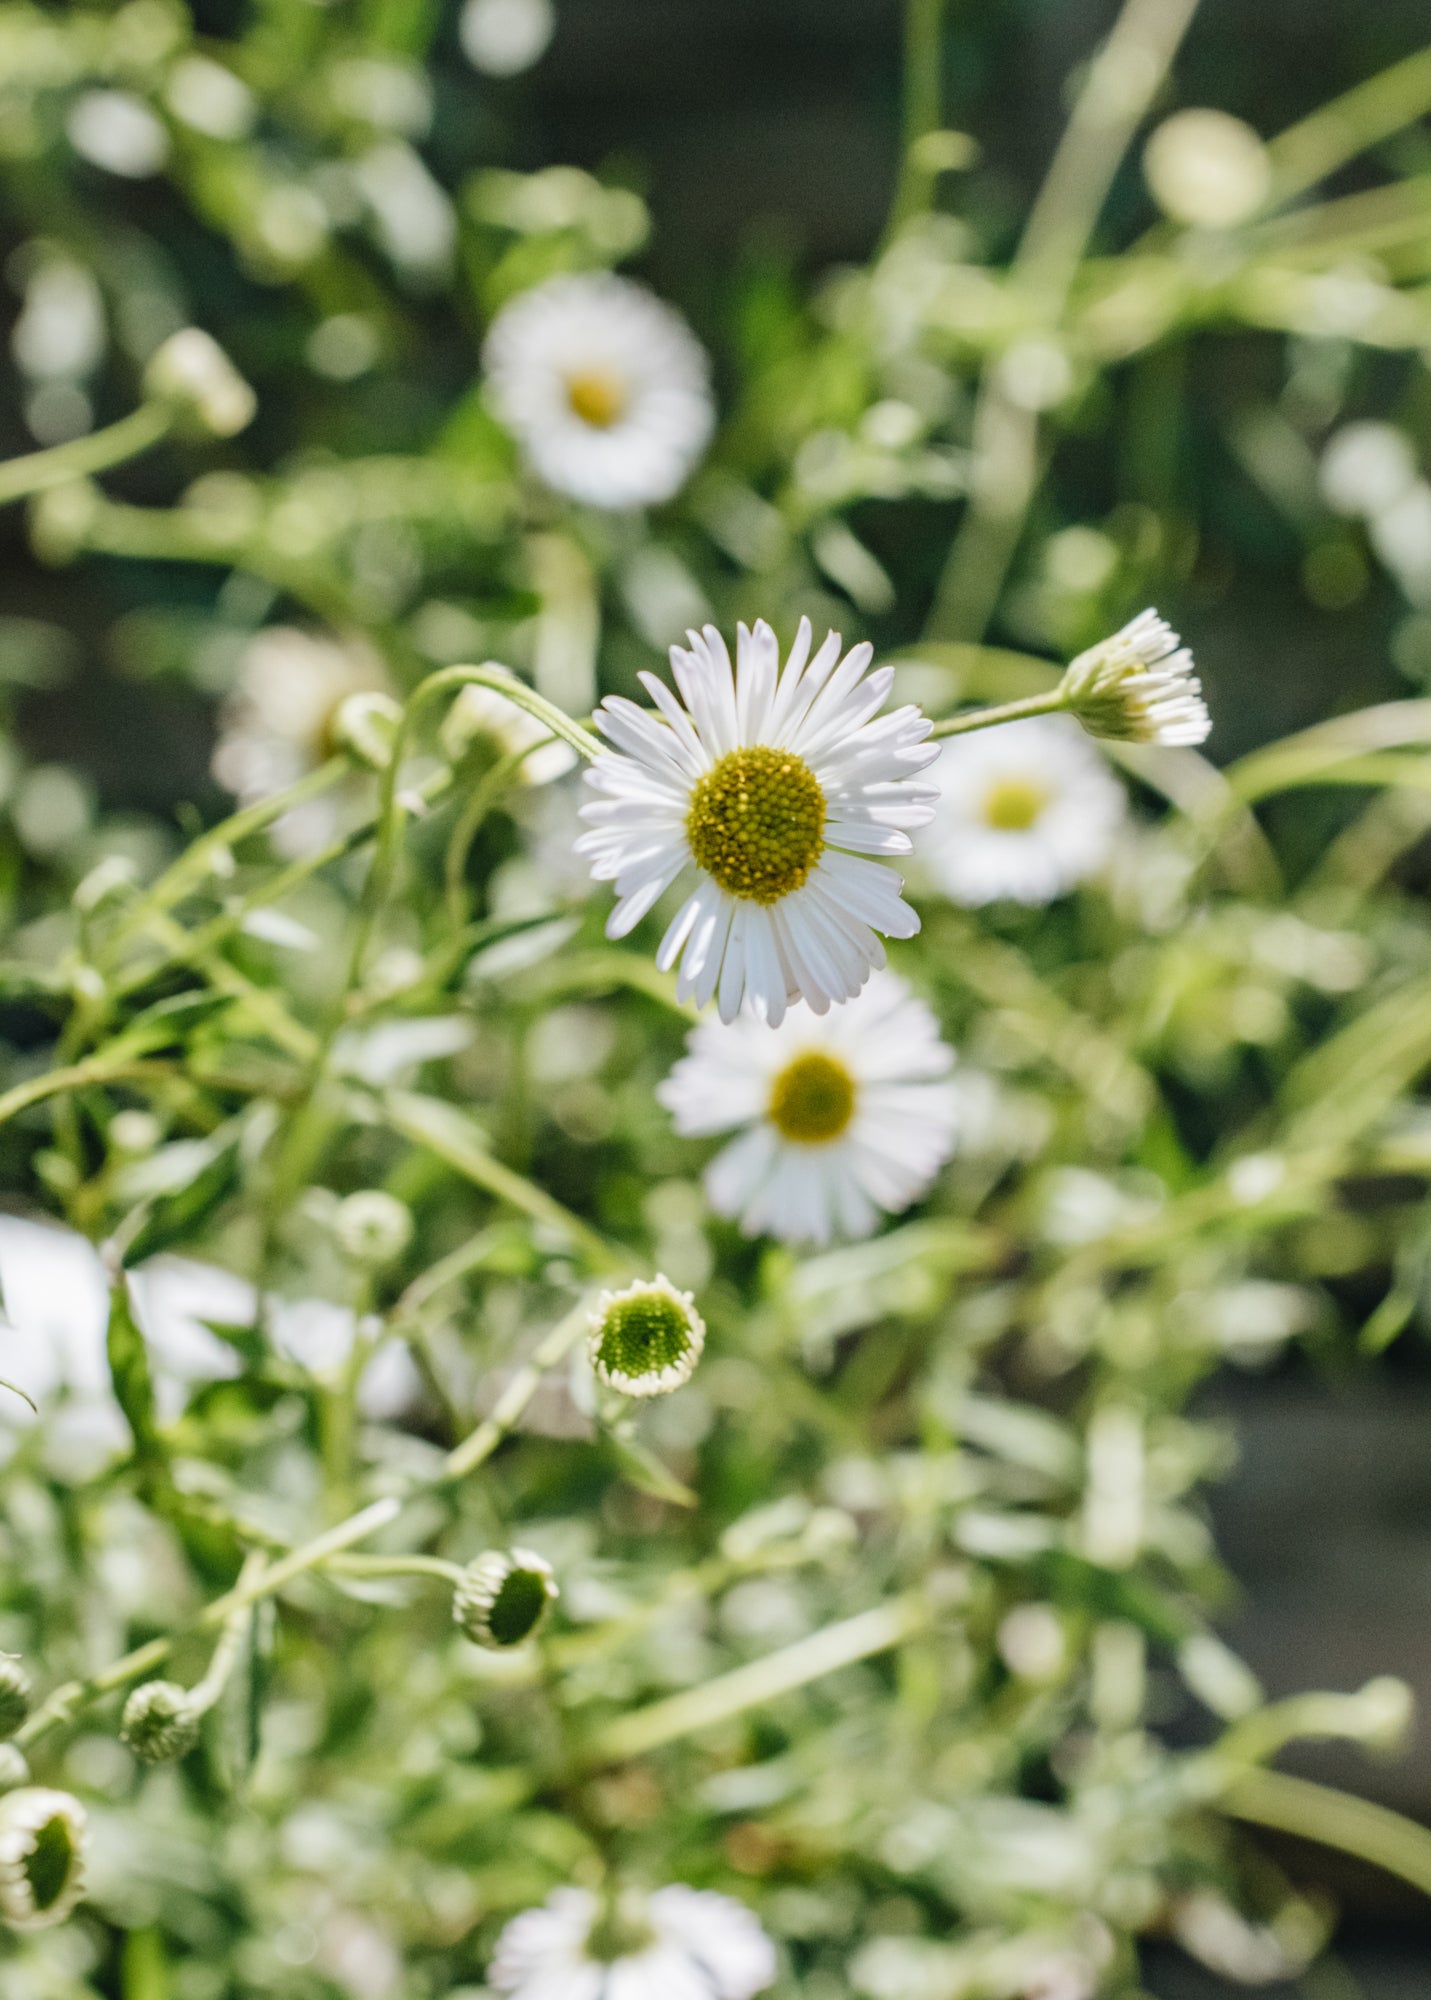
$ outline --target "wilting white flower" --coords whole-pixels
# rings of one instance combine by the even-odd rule
[[[1153,134],[1144,153],[1144,170],[1151,191],[1163,211],[1177,221],[1208,228],[1229,228],[1245,220],[1263,206],[1271,183],[1271,163],[1261,138],[1247,123],[1223,111],[1193,107],[1168,117]]]
[[[738,631],[736,670],[714,626],[670,651],[680,701],[650,673],[640,676],[660,714],[609,697],[597,715],[597,726],[613,745],[586,773],[600,798],[581,809],[591,828],[578,843],[596,879],[614,881],[618,900],[606,929],[612,938],[627,935],[676,881],[694,870],[695,886],[669,925],[657,957],[662,970],[680,963],[679,993],[703,1006],[717,996],[721,1017],[732,1022],[745,1001],[778,1026],[790,1001],[803,997],[816,1012],[854,997],[885,955],[877,933],[906,938],[918,931],[918,918],[901,897],[902,878],[879,857],[910,852],[908,832],[931,818],[937,793],[917,776],[938,754],[927,719],[911,705],[878,718],[894,675],[888,666],[869,673],[871,647],[861,643],[840,660],[841,639],[832,632],[811,659],[811,626],[804,618],[782,673],[776,636],[764,621]]]
[[[459,692],[443,722],[442,741],[445,752],[456,763],[476,740],[486,739],[501,756],[524,755],[517,775],[522,782],[541,786],[564,775],[576,764],[576,753],[568,743],[552,738],[548,729],[530,713],[488,686],[468,685]]]
[[[37,1931],[64,1921],[84,1895],[86,1816],[78,1801],[67,1793],[28,1786],[0,1797],[0,1920],[14,1931]]]
[[[1148,608],[1113,635],[1078,655],[1067,668],[1060,689],[1064,706],[1091,735],[1108,739],[1190,746],[1203,743],[1212,725],[1189,650],[1155,610]]]
[[[256,633],[245,650],[236,687],[225,704],[212,764],[214,777],[245,805],[256,803],[295,783],[330,754],[335,716],[350,695],[381,686],[381,664],[362,647],[288,626],[273,626]],[[337,823],[330,800],[320,800],[276,823],[274,844],[291,857],[308,852],[331,837]]]
[[[580,1888],[557,1889],[543,1907],[525,1912],[505,1927],[488,1977],[492,1989],[515,2000],[752,2000],[773,1982],[777,1968],[774,1948],[752,1913],[734,1900],[714,1892],[673,1885],[605,1914],[597,1895]]]
[[[1074,725],[1059,717],[1030,719],[952,739],[937,770],[942,800],[921,856],[931,880],[956,903],[975,908],[1003,898],[1034,906],[1050,902],[1098,871],[1107,859],[1124,816],[1126,795],[1099,755]]]
[[[706,1329],[691,1293],[678,1290],[661,1274],[653,1281],[638,1280],[620,1292],[601,1292],[589,1322],[588,1352],[593,1370],[602,1382],[628,1396],[642,1398],[661,1395],[683,1386],[693,1373],[704,1346]]]
[[[683,1137],[736,1131],[740,1134],[708,1167],[704,1183],[714,1209],[738,1219],[747,1234],[767,1232],[787,1240],[826,1242],[837,1232],[855,1238],[872,1232],[882,1212],[898,1213],[924,1193],[953,1149],[958,1120],[957,1093],[947,1076],[955,1061],[930,1010],[893,974],[877,973],[858,1000],[821,1018],[802,1008],[791,1012],[777,1029],[748,1013],[732,1024],[706,1023],[692,1031],[686,1053],[657,1092]]]
[[[707,357],[680,315],[645,288],[609,273],[560,275],[511,300],[498,314],[486,339],[484,362],[493,409],[521,443],[534,470],[549,487],[599,507],[619,510],[667,501],[680,488],[707,446],[714,418]]]

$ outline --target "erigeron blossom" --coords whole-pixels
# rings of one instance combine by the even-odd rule
[[[565,775],[577,762],[577,754],[568,743],[552,737],[548,729],[532,714],[490,687],[472,684],[460,689],[443,722],[442,742],[445,753],[456,763],[476,742],[485,741],[501,757],[521,757],[516,776],[520,783],[535,786],[545,785]]]
[[[488,1551],[467,1565],[453,1598],[453,1618],[471,1641],[489,1650],[503,1650],[521,1644],[536,1633],[559,1594],[554,1572],[545,1559],[528,1549],[516,1548],[506,1551]]]
[[[952,739],[936,771],[941,797],[934,822],[921,847],[921,861],[931,881],[955,903],[975,908],[1003,899],[1034,906],[1049,903],[1097,873],[1107,861],[1127,811],[1124,790],[1092,743],[1066,718],[1042,716]]]
[[[690,1034],[686,1053],[657,1092],[682,1137],[737,1133],[706,1171],[705,1189],[717,1213],[738,1219],[746,1234],[768,1233],[793,1242],[828,1242],[835,1234],[859,1238],[873,1232],[882,1213],[900,1213],[927,1190],[954,1148],[958,1124],[953,1052],[942,1042],[934,1015],[899,978],[877,972],[859,999],[822,1017],[797,1007],[775,1029],[750,1012],[731,1024],[703,1023]]]
[[[1060,689],[1064,707],[1095,737],[1174,746],[1196,746],[1206,740],[1212,726],[1190,651],[1154,609],[1148,608],[1114,634],[1077,656],[1066,669]]]
[[[879,716],[894,675],[888,666],[870,673],[871,647],[862,643],[841,658],[841,639],[832,632],[813,656],[810,621],[804,619],[782,672],[776,635],[764,621],[739,629],[734,669],[724,640],[712,625],[670,652],[678,696],[652,674],[641,675],[656,711],[613,696],[598,711],[597,726],[611,744],[586,774],[598,798],[582,807],[589,829],[577,843],[596,879],[614,881],[618,900],[607,926],[608,937],[625,937],[678,882],[688,890],[657,951],[661,969],[679,968],[678,993],[702,1007],[715,998],[727,1023],[747,1004],[777,1026],[797,998],[818,1012],[854,997],[886,956],[878,934],[906,938],[918,931],[918,918],[902,898],[902,879],[885,858],[910,852],[909,830],[928,823],[938,794],[921,774],[938,755],[927,719],[912,705]]]
[[[664,1275],[652,1281],[639,1280],[619,1292],[602,1292],[589,1321],[588,1354],[594,1373],[607,1386],[635,1399],[666,1394],[688,1382],[703,1352],[706,1328],[691,1293],[679,1291]]]
[[[618,510],[661,503],[680,490],[706,448],[715,421],[707,356],[679,314],[644,288],[608,272],[557,276],[505,304],[493,322],[483,352],[489,398],[497,417],[518,440],[532,469],[548,487],[597,507]]]
[[[54,1927],[68,1917],[84,1894],[87,1818],[79,1802],[68,1793],[28,1785],[0,1796],[0,1922],[21,1933]]]
[[[512,1920],[501,1935],[489,1974],[490,1988],[512,2000],[753,2000],[773,1983],[776,1971],[775,1950],[754,1915],[741,1904],[718,1893],[673,1885],[644,1898],[624,1897],[612,1908],[587,1889],[565,1888],[555,1891],[545,1904]]]

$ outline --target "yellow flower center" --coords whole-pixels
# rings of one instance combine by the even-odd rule
[[[567,398],[571,410],[581,421],[594,428],[609,429],[617,423],[625,413],[629,402],[628,389],[619,377],[607,370],[594,368],[569,375],[566,381]]]
[[[822,1051],[809,1050],[797,1056],[774,1077],[767,1114],[782,1138],[797,1144],[812,1146],[829,1144],[843,1134],[853,1117],[856,1100],[855,1080],[842,1062]]]
[[[729,752],[693,787],[685,828],[694,860],[729,894],[769,906],[802,886],[821,855],[827,802],[818,780],[802,759],[788,751],[757,745]]]
[[[1039,819],[1049,802],[1050,795],[1045,788],[1031,780],[1015,777],[1006,777],[995,782],[984,795],[982,810],[985,821],[990,828],[1001,831],[1022,832],[1029,830]]]

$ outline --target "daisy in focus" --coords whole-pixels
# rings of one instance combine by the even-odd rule
[[[548,487],[603,509],[628,509],[665,501],[678,492],[705,450],[715,422],[707,356],[681,317],[654,294],[627,280],[606,272],[557,276],[510,301],[497,315],[486,340],[483,357],[490,400],[497,417],[520,442],[533,469]]]
[[[955,1061],[930,1010],[892,973],[876,973],[858,1000],[821,1018],[799,1008],[774,1029],[751,1013],[732,1024],[704,1023],[693,1030],[684,1055],[657,1092],[682,1137],[739,1132],[706,1170],[705,1191],[718,1214],[738,1219],[745,1234],[769,1233],[787,1241],[825,1243],[837,1234],[853,1238],[871,1234],[883,1213],[900,1213],[926,1191],[954,1148],[958,1119],[956,1087],[947,1079]]]
[[[1080,731],[1061,716],[1019,721],[949,741],[936,774],[941,796],[934,824],[921,855],[929,878],[955,903],[974,908],[1003,899],[1034,906],[1049,903],[1099,871],[1107,860],[1126,813],[1124,789]]]
[[[776,1970],[775,1950],[754,1916],[744,1906],[721,1894],[676,1885],[638,1900],[624,1898],[613,1909],[584,1888],[559,1888],[544,1905],[512,1920],[499,1940],[489,1976],[491,1989],[514,2000],[752,2000],[773,1982]]]
[[[1199,746],[1210,733],[1211,721],[1190,651],[1155,610],[1148,608],[1113,635],[1077,656],[1065,671],[1059,690],[1063,706],[1093,736],[1171,746]]]
[[[679,966],[678,994],[704,1006],[717,997],[722,1020],[733,1022],[745,1002],[778,1026],[789,1003],[802,997],[817,1014],[856,995],[885,955],[878,933],[905,939],[919,930],[918,918],[902,897],[903,879],[883,858],[910,852],[909,832],[932,818],[938,792],[918,776],[939,754],[927,719],[912,705],[879,717],[894,669],[870,671],[871,647],[858,644],[841,660],[841,639],[831,632],[813,657],[810,621],[804,619],[782,672],[776,635],[764,621],[739,629],[735,669],[721,635],[710,625],[670,653],[679,699],[651,673],[640,676],[658,713],[616,696],[602,703],[595,724],[613,746],[586,773],[599,798],[581,809],[590,829],[578,842],[596,880],[614,881],[618,901],[607,925],[608,937],[625,937],[677,880],[696,878],[658,949],[661,970]]]

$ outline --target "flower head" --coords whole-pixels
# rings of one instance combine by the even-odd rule
[[[925,1191],[953,1148],[957,1119],[954,1087],[946,1080],[954,1060],[929,1009],[893,974],[879,973],[856,1002],[821,1018],[799,1008],[774,1029],[750,1013],[733,1024],[706,1023],[693,1030],[685,1056],[657,1092],[684,1137],[738,1130],[740,1134],[707,1169],[705,1188],[716,1211],[739,1219],[746,1234],[768,1232],[790,1241],[826,1242],[837,1232],[853,1238],[871,1233],[881,1212],[899,1213]]]
[[[67,1793],[36,1787],[23,1787],[0,1796],[0,1920],[16,1931],[36,1931],[60,1923],[70,1914],[83,1895],[87,1816],[77,1800]]]
[[[775,1950],[753,1914],[739,1903],[718,1893],[674,1885],[639,1900],[626,1899],[606,1911],[598,1897],[586,1889],[560,1888],[540,1908],[529,1910],[509,1923],[499,1941],[488,1978],[494,1991],[517,2000],[602,2000],[752,2000],[775,1980]]]
[[[537,787],[565,775],[576,763],[576,753],[569,744],[554,738],[538,719],[493,688],[470,684],[461,689],[442,722],[442,749],[454,764],[460,761],[476,743],[486,741],[499,756],[521,756],[520,781]]]
[[[411,1242],[414,1231],[413,1214],[406,1204],[381,1189],[369,1189],[348,1196],[339,1204],[334,1217],[334,1234],[343,1252],[357,1263],[380,1267],[399,1258]]]
[[[937,772],[942,797],[922,858],[930,879],[956,903],[975,908],[1004,898],[1032,906],[1048,903],[1097,871],[1106,861],[1127,807],[1123,789],[1092,745],[1063,717],[1028,719],[951,740]]]
[[[1169,745],[1197,745],[1206,740],[1212,724],[1190,652],[1155,610],[1149,608],[1111,637],[1080,654],[1067,668],[1061,686],[1064,707],[1095,737]]]
[[[221,347],[204,330],[190,326],[171,335],[155,352],[145,368],[145,391],[150,398],[170,405],[178,418],[201,433],[224,439],[244,430],[255,414],[257,403],[253,389],[239,374]]]
[[[534,470],[549,487],[598,507],[621,510],[666,501],[682,486],[704,450],[714,424],[707,357],[679,314],[644,288],[608,273],[557,276],[508,302],[494,320],[483,352],[489,392],[496,414],[520,441]]]
[[[13,1656],[0,1654],[0,1739],[5,1739],[13,1735],[24,1722],[29,1712],[32,1689],[30,1679],[21,1662]]]
[[[201,1715],[187,1689],[170,1681],[156,1680],[137,1686],[126,1700],[121,1723],[121,1740],[142,1762],[156,1764],[179,1760],[195,1747],[200,1733]]]
[[[520,1644],[534,1635],[559,1593],[552,1568],[541,1556],[520,1547],[506,1552],[490,1551],[468,1564],[453,1599],[453,1617],[471,1641],[491,1650],[503,1650]]]
[[[597,880],[614,880],[618,901],[606,928],[610,937],[625,936],[679,878],[697,878],[658,950],[663,970],[680,963],[679,993],[703,1006],[716,996],[723,1021],[733,1021],[745,1001],[778,1025],[789,1002],[802,997],[817,1012],[854,997],[885,956],[877,932],[906,938],[918,930],[918,919],[901,897],[902,878],[879,857],[910,852],[908,830],[928,823],[937,793],[917,776],[938,754],[927,719],[911,705],[879,717],[893,677],[890,667],[870,672],[871,648],[862,643],[841,659],[841,639],[832,632],[811,659],[812,627],[804,619],[782,673],[775,634],[765,622],[738,631],[736,669],[714,626],[670,651],[680,701],[654,675],[641,675],[659,714],[616,697],[604,702],[596,723],[613,747],[595,761],[586,778],[600,796],[582,809],[591,829],[578,842]]]
[[[590,1320],[589,1353],[593,1370],[603,1383],[627,1396],[643,1398],[665,1394],[683,1385],[693,1373],[704,1346],[705,1326],[691,1294],[677,1290],[663,1275],[651,1282],[638,1280],[621,1292],[602,1292]]]

